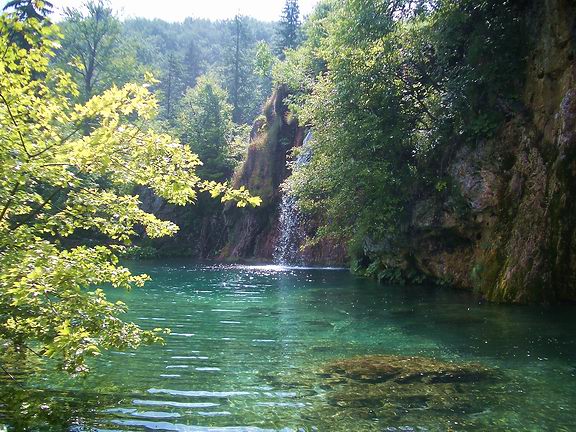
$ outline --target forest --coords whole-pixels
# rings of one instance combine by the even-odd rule
[[[570,430],[576,419],[576,390],[565,381],[574,378],[576,273],[576,7],[572,0],[320,0],[304,15],[297,0],[278,1],[274,23],[239,14],[225,20],[184,16],[177,22],[122,16],[118,1],[89,0],[64,8],[55,0],[11,0],[4,3],[0,27],[0,430],[367,431]]]

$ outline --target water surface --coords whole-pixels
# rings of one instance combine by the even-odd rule
[[[125,301],[130,307],[129,318],[148,328],[166,327],[172,330],[164,346],[147,346],[135,352],[109,352],[92,363],[92,374],[84,379],[72,379],[47,371],[35,376],[20,375],[21,385],[17,387],[4,377],[0,422],[15,430],[86,431],[482,431],[573,431],[576,427],[576,308],[572,306],[553,308],[506,306],[481,304],[469,294],[445,288],[385,286],[352,276],[344,270],[263,266],[216,267],[191,265],[178,260],[132,264],[133,271],[150,273],[154,282],[131,292],[109,290],[110,298]],[[380,384],[350,384],[327,381],[323,368],[332,360],[372,354],[423,356],[461,364],[475,363],[495,371],[494,378],[482,382],[395,386],[386,397],[371,394]]]

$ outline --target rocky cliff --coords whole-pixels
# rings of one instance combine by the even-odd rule
[[[306,132],[290,114],[285,102],[288,95],[286,88],[282,87],[277,89],[268,101],[264,109],[264,115],[254,123],[246,160],[235,174],[233,182],[234,187],[246,186],[252,193],[261,197],[263,201],[262,205],[257,209],[247,208],[239,209],[230,204],[224,211],[227,238],[226,244],[220,254],[220,259],[236,261],[241,260],[272,261],[279,234],[279,214],[282,195],[281,184],[291,174],[288,164],[293,149],[302,146]],[[305,247],[302,252],[302,260],[309,264],[343,264],[348,261],[344,246],[325,241],[311,247]],[[309,236],[313,234],[316,228],[313,222],[309,221],[300,228]]]
[[[400,248],[366,242],[365,253],[373,260],[383,277],[395,269],[407,274],[421,274],[464,288],[476,290],[489,300],[507,302],[549,302],[576,299],[576,4],[571,0],[542,0],[530,12],[530,27],[534,29],[531,54],[527,60],[526,83],[523,97],[524,109],[516,111],[503,126],[495,139],[485,141],[475,146],[462,146],[450,162],[447,173],[451,179],[452,191],[443,195],[418,199],[412,205],[410,226]]]
[[[281,184],[290,174],[289,163],[292,149],[302,146],[306,132],[291,116],[285,102],[288,95],[287,90],[283,87],[276,90],[265,105],[263,115],[254,123],[245,160],[236,172],[232,181],[234,187],[246,186],[252,194],[262,197],[262,205],[257,208],[238,208],[233,204],[224,206],[206,196],[200,196],[197,205],[181,207],[170,205],[147,189],[138,190],[143,209],[152,213],[163,219],[176,223],[181,228],[175,236],[153,240],[145,238],[140,246],[151,246],[150,253],[162,256],[183,256],[199,259],[212,259],[230,262],[272,262],[279,234],[280,203],[282,198]],[[324,264],[341,265],[347,263],[347,255],[344,246],[324,240],[313,247],[305,247],[302,252],[302,261],[309,264]],[[303,231],[298,247],[302,246],[305,238],[313,235],[317,227],[313,221],[305,221],[300,229]]]
[[[169,204],[163,199],[156,196],[151,190],[144,188],[139,188],[136,192],[140,197],[143,209],[154,214],[164,220],[168,220],[177,224],[180,229],[174,236],[155,239],[146,238],[144,232],[138,241],[138,245],[145,248],[139,252],[145,257],[158,256],[190,257],[197,259],[215,259],[226,242],[226,232],[221,228],[224,226],[223,205],[207,196],[199,195],[196,205],[178,206]]]

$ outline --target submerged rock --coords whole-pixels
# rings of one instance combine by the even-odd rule
[[[299,395],[305,394],[313,398],[314,402],[302,409],[301,414],[306,420],[319,426],[321,430],[348,431],[351,424],[357,425],[353,430],[372,431],[425,431],[424,425],[428,424],[431,416],[438,421],[438,430],[449,430],[448,425],[457,424],[463,428],[472,427],[476,430],[506,430],[489,424],[489,418],[485,416],[486,408],[500,403],[499,398],[506,386],[504,375],[497,371],[476,363],[454,362],[416,356],[378,355],[363,356],[329,361],[316,367],[299,369],[277,375],[263,374],[259,376],[275,388],[296,390]]]
[[[439,383],[472,383],[487,379],[493,376],[493,372],[477,364],[460,364],[422,357],[408,357],[389,355],[370,355],[331,362],[322,370],[323,376],[339,379],[343,377],[356,381],[366,383],[381,383],[390,381],[401,384],[414,383],[434,384]]]
[[[363,418],[371,418],[393,424],[404,419],[416,420],[416,424],[432,410],[435,416],[450,418],[454,416],[460,417],[464,414],[476,414],[483,411],[487,398],[492,398],[492,392],[480,389],[486,389],[494,383],[495,371],[478,364],[448,362],[431,358],[388,355],[371,355],[333,361],[323,366],[317,375],[325,382],[325,395],[329,411],[336,409],[335,415]]]

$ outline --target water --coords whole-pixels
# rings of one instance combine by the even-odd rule
[[[303,261],[299,247],[304,237],[302,230],[302,224],[303,216],[297,207],[296,198],[289,193],[285,192],[282,197],[280,206],[279,227],[279,235],[274,253],[274,261],[280,265],[299,264]]]
[[[152,346],[128,353],[111,352],[92,362],[93,373],[85,379],[65,377],[49,370],[33,376],[20,368],[19,387],[5,377],[0,382],[0,423],[12,427],[8,430],[88,431],[480,431],[574,431],[576,424],[576,307],[543,308],[480,304],[467,294],[449,289],[381,286],[339,270],[271,266],[249,267],[210,267],[194,266],[178,261],[133,264],[134,270],[148,272],[155,280],[144,288],[130,292],[110,291],[112,298],[124,300],[131,308],[130,317],[146,328],[167,327],[172,330],[164,346]],[[374,354],[417,356],[462,364],[477,363],[493,372],[490,378],[475,382],[395,383],[328,376],[325,366],[336,359]],[[4,366],[17,374],[15,363]]]
[[[291,193],[284,191],[280,205],[279,228],[279,235],[275,249],[274,256],[274,262],[282,265],[295,264],[302,264],[303,258],[299,248],[304,242],[305,238],[305,234],[303,226],[304,220],[304,216],[301,212],[298,207],[296,198]],[[293,169],[297,169],[310,161],[312,155],[309,143],[312,138],[312,133],[310,130],[305,138],[300,152],[293,165]]]

